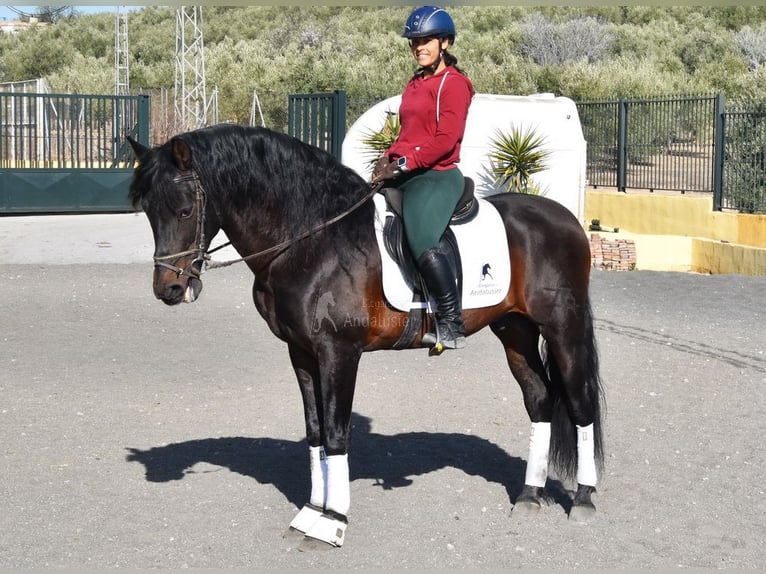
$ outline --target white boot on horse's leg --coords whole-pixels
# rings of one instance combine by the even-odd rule
[[[525,486],[514,504],[513,513],[521,516],[537,514],[543,504],[548,504],[549,500],[544,490],[547,479],[551,430],[551,422],[532,422],[530,430],[530,438],[528,459],[525,477]]]
[[[309,447],[310,460],[311,493],[309,503],[305,505],[294,518],[290,524],[288,532],[292,532],[301,535],[305,534],[319,519],[324,511],[326,505],[327,491],[327,468],[326,457],[322,446],[316,447]]]
[[[327,498],[325,511],[311,527],[305,533],[306,541],[300,545],[299,550],[311,550],[319,548],[313,541],[318,541],[330,547],[339,547],[343,545],[347,526],[347,516],[350,506],[350,482],[349,477],[348,454],[341,455],[326,456],[327,472]]]
[[[596,492],[597,472],[595,457],[594,424],[583,426],[577,425],[577,450],[578,458],[577,477],[578,487],[568,519],[578,522],[587,522],[595,516],[596,509],[591,499],[591,495]]]

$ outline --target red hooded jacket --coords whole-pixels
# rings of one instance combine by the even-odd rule
[[[427,78],[418,73],[409,81],[403,93],[399,111],[401,127],[398,138],[387,151],[388,158],[395,160],[402,156],[406,157],[408,171],[420,168],[427,168],[438,170],[452,169],[460,159],[460,149],[465,129],[468,110],[475,90],[469,79],[452,66],[448,66],[442,71]]]

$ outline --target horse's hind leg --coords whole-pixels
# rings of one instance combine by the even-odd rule
[[[545,489],[548,471],[548,462],[553,404],[546,371],[538,349],[539,332],[536,326],[525,317],[518,315],[506,315],[489,326],[502,343],[505,349],[507,361],[513,376],[520,385],[526,410],[531,420],[530,443],[523,489],[514,504],[514,513],[521,514],[536,513],[542,506],[551,503]]]
[[[586,296],[579,305],[573,304],[560,305],[562,320],[548,325],[543,332],[551,356],[548,362],[552,388],[563,398],[554,409],[554,424],[551,451],[554,464],[565,476],[575,478],[578,485],[569,517],[574,520],[587,520],[595,514],[595,507],[590,496],[595,492],[598,476],[598,469],[603,466],[601,415],[601,388],[590,304]]]

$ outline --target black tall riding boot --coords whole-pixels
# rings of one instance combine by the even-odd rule
[[[417,259],[417,264],[429,292],[436,302],[437,306],[436,313],[439,340],[445,348],[455,349],[464,347],[466,343],[465,332],[465,326],[461,316],[461,303],[451,266],[446,256],[437,248],[429,248]]]

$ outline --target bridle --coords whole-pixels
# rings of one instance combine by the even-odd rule
[[[229,241],[210,250],[206,249],[205,232],[207,197],[204,189],[197,174],[193,170],[189,173],[177,176],[172,181],[176,184],[194,182],[195,193],[196,228],[194,244],[196,246],[188,250],[167,255],[154,257],[154,267],[162,267],[172,270],[178,277],[185,276],[191,279],[196,279],[208,269],[222,268],[268,254],[281,251],[301,240],[330,226],[355,211],[379,192],[385,183],[383,179],[372,184],[369,192],[354,204],[340,214],[297,236],[260,251],[240,258],[222,262],[211,262],[211,254],[230,245]],[[189,255],[194,255],[192,261],[185,267],[178,267],[167,262],[179,259]]]
[[[195,233],[194,248],[184,251],[162,256],[153,257],[155,267],[163,267],[175,272],[178,277],[185,276],[189,278],[198,278],[204,271],[205,263],[210,259],[206,250],[205,231],[207,198],[196,172],[192,172],[188,174],[176,176],[173,180],[174,184],[193,182],[195,187],[196,228]],[[179,267],[167,262],[179,259],[189,255],[194,256],[191,262],[185,267]],[[196,269],[196,273],[192,270]]]

